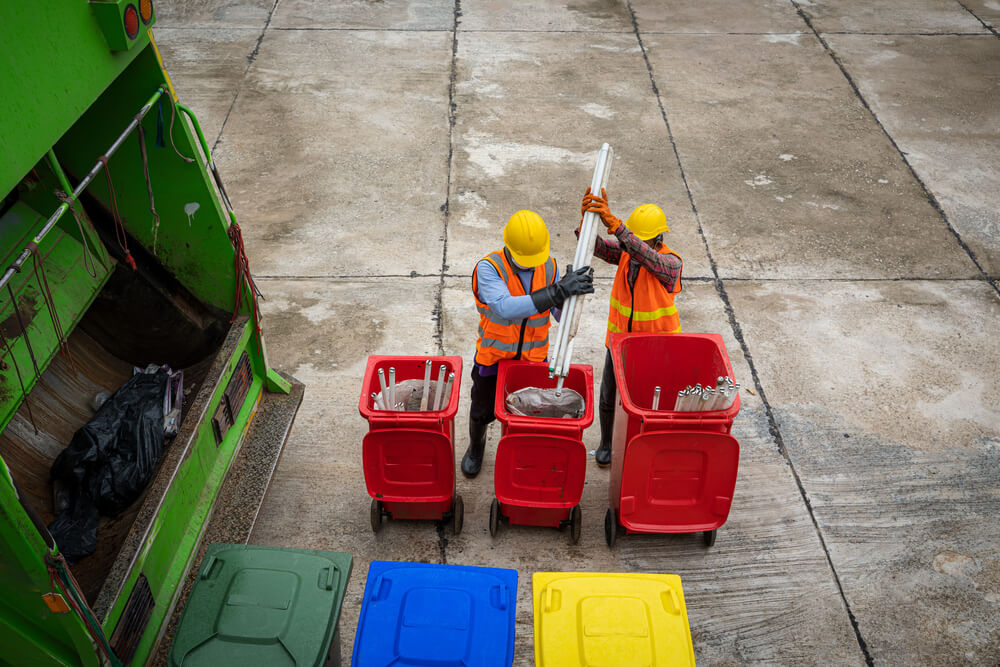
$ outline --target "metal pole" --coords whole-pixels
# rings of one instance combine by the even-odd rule
[[[396,410],[395,391],[395,368],[390,366],[389,371],[389,395],[390,405],[392,410]]]
[[[425,369],[423,387],[423,391],[421,397],[419,410],[423,411],[427,410],[430,379],[432,362],[429,358],[425,363]]]
[[[438,410],[442,409],[443,392],[446,370],[446,366],[442,363],[439,368],[439,372],[435,389],[434,409]]]
[[[69,201],[63,202],[50,217],[43,227],[33,239],[34,244],[39,244],[59,220],[69,207],[80,195],[99,172],[102,167],[103,162],[99,159],[95,165],[68,197]],[[141,109],[102,157],[109,158],[113,155],[148,112],[163,93],[163,88],[159,88]],[[15,272],[19,272],[23,263],[30,255],[31,251],[25,248],[19,256],[0,278],[0,288],[5,287]]]

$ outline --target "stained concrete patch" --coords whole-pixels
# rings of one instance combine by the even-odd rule
[[[1000,624],[995,614],[997,580],[982,572],[1000,558],[1000,536],[995,519],[1000,503],[996,482],[1000,466],[1000,393],[992,378],[1000,360],[991,331],[981,325],[1000,316],[996,295],[986,283],[888,282],[863,283],[819,281],[795,284],[731,284],[729,292],[786,447],[807,492],[860,629],[876,661],[922,664],[948,656],[978,664],[994,664],[1000,652]]]
[[[670,144],[637,43],[633,35],[614,35],[477,33],[474,38],[459,41],[455,100],[457,104],[448,236],[448,266],[451,273],[470,275],[476,261],[501,245],[501,229],[511,214],[525,208],[537,211],[549,225],[554,256],[563,264],[570,262],[575,251],[580,200],[591,179],[597,152],[603,142],[611,141],[616,154],[608,189],[613,213],[624,219],[638,204],[656,202],[666,211],[671,230],[666,242],[684,258],[686,276],[708,275],[710,270]],[[597,266],[598,275],[612,277],[614,267]],[[586,105],[599,105],[599,115]]]
[[[399,275],[439,273],[447,179],[450,36],[436,32],[269,31],[248,75],[217,154],[230,194],[238,206],[254,271],[262,275]],[[421,248],[421,253],[400,252],[401,248]]]
[[[812,281],[796,284],[729,284],[732,301],[772,405],[787,407],[820,404],[838,412],[845,431],[860,430],[888,441],[902,441],[915,448],[940,451],[955,448],[975,448],[979,439],[997,435],[1000,418],[1000,389],[993,380],[993,370],[1000,365],[1000,352],[990,328],[982,324],[998,320],[1000,308],[995,294],[986,283]],[[774,362],[794,357],[794,364]]]
[[[886,127],[928,188],[933,192],[953,226],[990,276],[1000,275],[1000,101],[1000,40],[990,35],[979,37],[878,37],[834,35],[829,40],[881,122]]]
[[[454,3],[430,0],[325,0],[321,3],[307,0],[281,0],[275,12],[271,24],[273,28],[340,29],[432,30],[451,30],[454,24]]]
[[[795,33],[809,30],[798,15],[793,4],[785,0],[768,0],[751,3],[734,3],[727,0],[685,0],[666,3],[656,0],[631,0],[629,4],[635,14],[639,30],[646,33]]]
[[[535,31],[612,32],[632,32],[633,28],[626,4],[617,0],[521,0],[517,3],[499,2],[495,0],[462,0],[461,5],[462,12],[460,30],[517,31]]]
[[[154,3],[157,27],[200,28],[222,27],[231,28],[254,28],[262,30],[275,4],[275,0],[249,0],[245,1],[227,0],[164,0]]]
[[[256,45],[259,35],[259,29],[228,27],[227,28],[183,29],[156,28],[155,37],[166,68],[170,73],[180,102],[195,111],[210,148],[218,137],[248,65],[248,59]]]
[[[650,59],[709,245],[723,277],[809,278],[816,277],[973,277],[978,273],[872,116],[865,109],[838,68],[812,35],[793,43],[768,41],[767,36],[700,37],[655,35],[646,40]]]
[[[798,4],[819,32],[905,33],[942,33],[947,32],[980,33],[985,30],[980,22],[957,2],[940,2],[936,0],[888,0],[875,3],[862,0],[798,0]]]

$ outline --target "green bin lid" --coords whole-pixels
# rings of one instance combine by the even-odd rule
[[[352,556],[346,553],[218,543],[208,547],[189,597],[170,650],[170,665],[187,667],[265,664],[271,667],[323,664],[336,631],[345,590],[352,567]]]

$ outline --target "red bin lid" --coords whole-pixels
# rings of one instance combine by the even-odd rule
[[[717,432],[697,431],[653,431],[637,435],[626,446],[621,479],[619,516],[623,526],[636,532],[690,532],[714,530],[723,524],[728,517],[734,492],[739,460],[739,443],[730,435]]]
[[[441,432],[417,429],[383,429],[369,432],[363,439],[363,467],[368,492],[373,498],[395,502],[437,502],[451,498],[454,486],[454,455],[449,438]]]

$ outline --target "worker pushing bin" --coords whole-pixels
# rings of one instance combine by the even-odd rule
[[[547,364],[508,360],[499,364],[495,412],[502,425],[502,436],[497,446],[494,482],[495,494],[490,513],[490,534],[495,536],[502,521],[518,524],[561,528],[568,525],[572,544],[579,540],[583,514],[579,506],[585,479],[586,449],[582,441],[583,431],[593,422],[593,371],[589,365],[571,364],[559,396],[554,396],[558,380],[549,378]],[[508,397],[524,390],[547,392],[549,401],[533,410],[520,410],[531,414],[520,414],[508,407]],[[553,402],[572,403],[571,397],[584,402],[568,415],[559,415],[562,409],[552,406]]]
[[[738,394],[727,408],[703,411],[675,411],[675,398],[688,385],[733,377],[732,367],[720,334],[654,333],[624,334],[610,334],[609,342],[618,386],[613,436],[608,508],[605,519],[605,538],[612,547],[622,527],[626,533],[703,533],[706,546],[714,545],[717,529],[727,521],[732,501],[739,461],[739,443],[729,434],[740,405]]]
[[[456,535],[461,531],[464,515],[463,500],[455,491],[454,418],[458,408],[462,362],[458,356],[391,356],[373,355],[368,360],[358,409],[369,424],[369,431],[363,439],[363,466],[367,489],[371,498],[371,528],[378,532],[384,518],[451,521]]]

